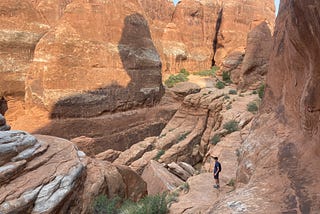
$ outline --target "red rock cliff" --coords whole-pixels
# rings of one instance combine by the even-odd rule
[[[319,190],[320,173],[318,164],[320,160],[320,148],[319,144],[320,134],[319,130],[320,122],[320,103],[317,96],[320,92],[320,62],[317,58],[320,54],[320,25],[319,21],[320,7],[320,2],[313,0],[284,0],[281,4],[276,23],[273,48],[269,71],[267,78],[267,86],[262,108],[260,114],[253,124],[252,131],[248,138],[243,144],[238,173],[238,181],[246,184],[243,188],[239,188],[234,194],[227,197],[214,208],[221,211],[240,209],[252,213],[315,213],[319,212],[320,203]]]
[[[127,110],[139,106],[150,106],[158,102],[163,92],[161,80],[161,63],[159,55],[152,41],[148,23],[144,17],[143,12],[137,1],[110,1],[106,2],[94,1],[87,2],[78,0],[68,4],[57,25],[44,36],[37,45],[32,65],[28,73],[26,83],[26,101],[31,106],[42,106],[52,113],[52,117],[86,117],[98,115],[104,112],[111,112]]]

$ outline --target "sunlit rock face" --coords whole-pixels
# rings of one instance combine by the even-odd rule
[[[163,74],[178,73],[180,69],[184,68],[190,71],[196,71],[210,69],[213,64],[221,65],[226,57],[235,52],[245,52],[245,48],[247,44],[247,34],[263,22],[266,23],[271,32],[273,32],[274,20],[274,4],[273,0],[255,1],[225,0],[221,1],[215,0],[202,0],[198,1],[184,0],[178,3],[172,13],[172,2],[162,1],[156,1],[153,6],[147,7],[145,1],[141,1],[144,8],[151,23],[152,35],[160,54],[163,65],[162,70]]]
[[[112,197],[118,196],[122,198],[127,198],[135,201],[143,197],[147,192],[147,186],[140,176],[139,176],[129,168],[124,166],[116,166],[109,163],[89,158],[72,143],[64,139],[49,136],[39,135],[33,136],[25,132],[19,131],[0,131],[0,213],[65,213],[69,212],[84,213],[93,213],[92,206],[93,202],[98,195],[102,194]]]
[[[140,6],[137,1],[120,1],[94,2],[74,1],[67,6],[54,29],[50,30],[39,42],[35,51],[33,62],[28,73],[26,83],[26,100],[29,106],[40,106],[50,111],[52,117],[85,117],[98,115],[104,112],[113,112],[126,110],[141,106],[151,106],[158,102],[163,93],[161,78],[161,62],[152,40],[148,23]],[[110,17],[110,13],[117,14]]]
[[[5,0],[0,2],[0,6],[1,10],[0,15],[0,47],[1,45],[0,54],[0,94],[19,96],[24,96],[25,90],[25,83],[24,83],[27,70],[28,69],[33,58],[35,46],[41,38],[50,28],[49,24],[45,20],[30,1],[26,0],[17,1],[13,0]]]
[[[320,160],[319,131],[320,103],[316,96],[320,90],[319,82],[320,74],[318,57],[320,53],[320,41],[318,36],[320,32],[319,16],[320,10],[320,2],[311,0],[298,0],[292,1],[286,0],[281,3],[275,29],[273,47],[269,70],[267,77],[267,82],[265,95],[259,116],[254,121],[250,135],[244,142],[241,150],[240,165],[237,175],[237,181],[243,184],[234,194],[225,197],[210,210],[218,210],[223,213],[231,211],[240,210],[250,213],[262,212],[275,213],[317,213],[320,206],[319,190],[320,192],[319,179],[320,172],[318,165]]]

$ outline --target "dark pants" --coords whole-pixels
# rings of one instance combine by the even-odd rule
[[[217,175],[214,174],[214,179],[219,179],[219,173],[215,174]]]

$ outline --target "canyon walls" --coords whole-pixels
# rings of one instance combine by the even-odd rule
[[[127,110],[140,106],[152,106],[159,101],[163,93],[161,78],[161,63],[159,55],[152,41],[148,24],[139,5],[136,1],[121,1],[95,2],[89,3],[81,1],[74,1],[66,7],[63,15],[55,27],[44,36],[37,45],[33,62],[27,75],[26,86],[26,101],[28,105],[35,105],[43,107],[50,112],[52,117],[87,117],[96,116],[106,112],[114,112]],[[110,13],[115,14],[110,17]]]
[[[320,115],[318,98],[316,94],[319,94],[319,78],[320,74],[318,57],[320,53],[320,41],[318,36],[320,32],[319,16],[320,12],[320,2],[312,0],[296,0],[292,1],[284,0],[281,4],[276,24],[272,54],[267,79],[266,92],[260,113],[253,123],[251,132],[241,148],[240,165],[237,175],[237,180],[240,188],[215,205],[212,210],[218,210],[222,212],[227,212],[231,210],[241,209],[250,213],[263,212],[273,213],[277,212],[288,213],[317,213],[320,206],[319,189],[319,177],[320,173],[318,165],[320,158],[319,136]]]

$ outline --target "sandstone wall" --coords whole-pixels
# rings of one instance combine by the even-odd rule
[[[78,0],[68,4],[63,15],[55,27],[45,35],[37,45],[33,62],[28,73],[26,83],[26,101],[31,106],[35,105],[43,107],[51,112],[52,117],[86,117],[98,115],[104,112],[113,112],[127,110],[139,106],[151,106],[158,102],[163,92],[161,80],[161,61],[152,41],[148,24],[139,5],[135,0],[129,1],[87,2]]]
[[[50,26],[46,20],[35,8],[29,0],[22,0],[18,1],[12,0],[5,0],[0,2],[0,70],[0,94],[5,95],[24,96],[25,92],[25,78],[27,70],[29,67],[34,55],[34,50],[36,45],[41,38],[50,28]]]
[[[267,23],[268,28],[273,32],[274,20],[274,2],[271,0],[258,1],[220,0],[203,0],[199,1],[187,0],[182,0],[177,5],[173,13],[171,13],[172,4],[165,4],[163,3],[168,1],[155,1],[155,5],[159,5],[159,2],[163,4],[163,8],[159,11],[155,9],[151,10],[145,3],[143,5],[151,22],[152,35],[160,54],[163,65],[162,71],[164,75],[172,73],[178,73],[180,69],[185,68],[190,71],[196,71],[210,69],[213,64],[222,65],[227,56],[236,52],[240,52],[244,53],[247,42],[247,34],[257,26],[263,22]],[[159,31],[159,27],[163,29]]]
[[[320,53],[320,41],[318,36],[320,32],[319,16],[320,12],[320,2],[312,0],[298,0],[292,1],[286,0],[281,2],[280,9],[276,24],[273,47],[269,71],[267,78],[267,86],[261,113],[253,122],[252,131],[244,143],[241,150],[240,167],[237,174],[237,180],[245,184],[233,194],[228,196],[215,206],[212,210],[218,210],[222,213],[237,209],[243,209],[249,213],[263,212],[274,213],[317,213],[320,206],[319,190],[320,192],[319,179],[320,172],[318,165],[320,155],[319,142],[319,126],[320,106],[316,94],[319,94],[319,80],[320,74],[318,57]],[[231,204],[235,206],[227,206]]]

